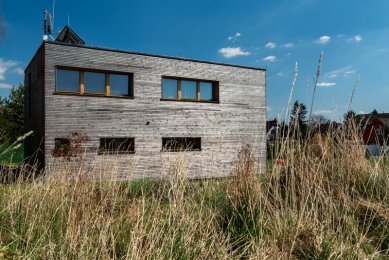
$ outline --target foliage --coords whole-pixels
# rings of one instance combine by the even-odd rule
[[[0,119],[1,131],[3,136],[1,136],[2,142],[14,142],[18,137],[23,136],[25,131],[24,124],[24,87],[21,83],[18,88],[13,88],[10,92],[9,97],[1,100],[0,105]]]
[[[23,162],[24,156],[24,146],[23,144],[19,145],[13,145],[9,143],[5,143],[0,145],[0,164],[20,164]]]
[[[307,109],[305,105],[296,101],[293,106],[290,117],[290,125],[292,129],[300,135],[300,136],[305,137],[307,128],[307,122],[306,117],[307,113]]]
[[[346,125],[350,124],[350,123],[355,121],[356,115],[355,111],[351,110],[347,112],[343,115],[343,123]]]
[[[330,120],[324,116],[320,114],[316,114],[318,115],[314,115],[311,117],[311,121],[310,123],[314,125],[326,124],[331,123],[331,120]]]

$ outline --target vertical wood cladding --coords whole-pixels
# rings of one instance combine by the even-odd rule
[[[45,118],[45,149],[46,164],[57,160],[51,156],[55,138],[64,137],[73,132],[87,134],[90,140],[86,144],[85,161],[87,165],[112,165],[118,172],[120,178],[128,178],[144,176],[159,176],[172,162],[178,153],[162,152],[162,137],[201,137],[201,151],[186,152],[184,156],[189,163],[188,170],[189,176],[194,178],[209,177],[220,177],[229,175],[239,150],[244,144],[253,144],[259,173],[265,172],[265,126],[266,120],[265,97],[265,71],[261,70],[200,62],[160,57],[51,43],[45,43],[45,90],[44,94]],[[55,95],[55,66],[64,66],[117,71],[129,73],[134,73],[134,99],[61,95]],[[219,103],[210,103],[171,101],[161,101],[162,76],[180,77],[215,81],[219,81]],[[135,137],[135,154],[101,156],[96,151],[101,137]]]
[[[25,122],[26,132],[33,131],[33,134],[25,140],[24,157],[31,165],[39,161],[39,167],[43,167],[44,163],[44,111],[44,106],[45,102],[44,93],[44,45],[41,45],[25,72],[25,80],[24,84],[25,88]]]

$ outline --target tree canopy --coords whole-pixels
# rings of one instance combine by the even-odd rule
[[[0,138],[2,142],[14,142],[18,137],[23,135],[25,131],[24,124],[24,86],[20,83],[19,87],[11,89],[10,93],[8,98],[0,99],[0,124],[1,134]]]

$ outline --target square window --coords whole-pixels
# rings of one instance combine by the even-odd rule
[[[110,81],[110,94],[113,95],[119,95],[126,96],[130,95],[130,90],[129,92],[130,87],[129,82],[129,77],[128,75],[120,74],[111,74],[109,75]]]
[[[80,92],[80,76],[79,71],[74,70],[58,69],[56,71],[56,91],[76,92]]]
[[[121,154],[134,153],[135,151],[135,138],[100,138],[100,141],[99,154]]]
[[[94,93],[105,94],[106,90],[106,82],[105,75],[104,73],[88,72],[84,72],[84,84],[85,92],[88,93]]]
[[[55,146],[53,152],[53,156],[56,157],[65,157],[70,155],[71,147],[71,143],[69,138],[55,138]]]

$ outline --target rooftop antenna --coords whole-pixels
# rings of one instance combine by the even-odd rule
[[[54,22],[55,8],[55,0],[53,0],[52,16],[52,24],[54,28]]]
[[[51,35],[53,28],[52,16],[51,15],[45,8],[43,12],[44,20],[44,28],[43,40],[46,41],[48,40],[50,35]]]

